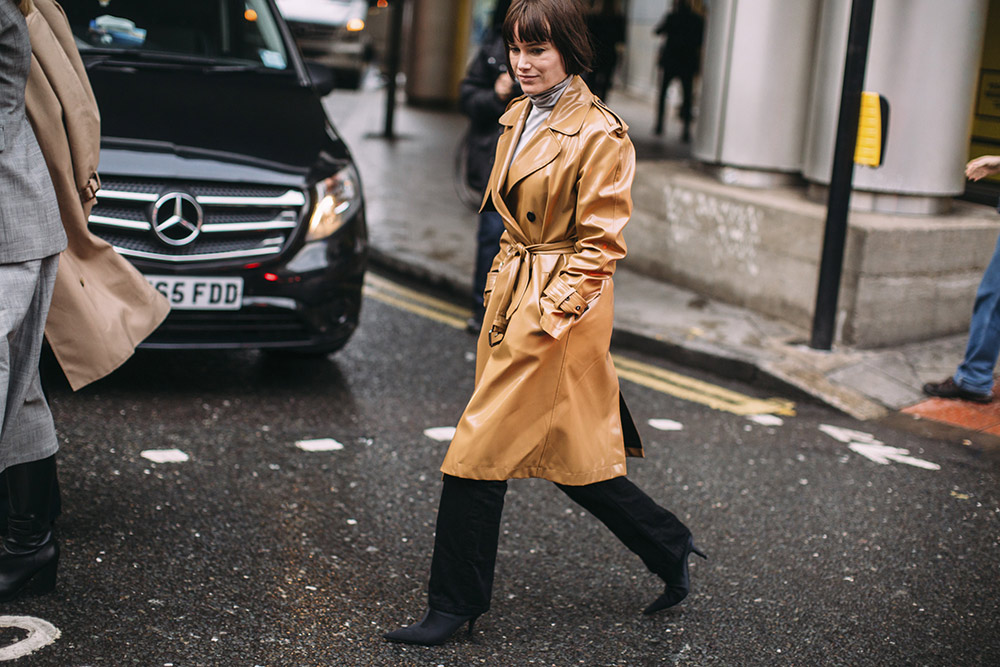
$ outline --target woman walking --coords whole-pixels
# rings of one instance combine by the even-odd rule
[[[666,584],[663,593],[646,608],[647,615],[677,604],[689,593],[687,558],[695,549],[690,531],[676,516],[657,505],[626,478],[625,453],[641,456],[641,443],[623,402],[609,350],[613,319],[613,274],[616,262],[627,253],[621,233],[630,215],[634,154],[625,123],[592,94],[579,75],[589,69],[590,49],[583,12],[575,0],[514,0],[502,28],[510,67],[526,96],[514,100],[499,121],[504,126],[482,208],[501,214],[506,230],[487,282],[485,322],[479,338],[475,388],[441,468],[444,477],[430,577],[428,608],[420,622],[384,635],[388,640],[423,645],[440,644],[489,609],[506,479],[544,477],[600,520]]]

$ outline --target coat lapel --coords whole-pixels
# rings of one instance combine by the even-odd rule
[[[480,210],[486,209],[487,202],[492,202],[493,206],[506,222],[507,229],[514,227],[515,219],[503,198],[501,191],[501,185],[504,181],[513,151],[520,136],[524,123],[524,119],[530,107],[530,103],[526,97],[522,100],[516,100],[500,118],[499,123],[507,128],[499,137],[497,146],[496,159]]]
[[[509,169],[506,182],[501,181],[503,190],[506,194],[520,181],[532,173],[541,169],[553,161],[558,155],[560,151],[560,143],[555,134],[550,128],[546,127],[540,129],[528,142]]]

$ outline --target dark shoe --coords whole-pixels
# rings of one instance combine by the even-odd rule
[[[927,383],[923,385],[923,392],[928,395],[936,397],[960,399],[980,403],[988,403],[992,401],[992,394],[988,393],[984,394],[967,390],[957,385],[952,378],[948,378],[942,382],[932,383]]]
[[[383,635],[385,639],[394,642],[430,646],[442,644],[453,635],[464,624],[468,621],[468,633],[471,634],[478,615],[458,615],[437,611],[428,607],[423,618],[417,623]]]
[[[676,570],[669,577],[664,577],[665,583],[665,588],[663,593],[643,611],[646,616],[678,604],[687,596],[690,588],[688,561],[690,554],[693,553],[705,559],[708,557],[693,544],[693,537],[689,537],[682,557],[679,562]]]
[[[59,557],[59,547],[52,534],[52,488],[55,478],[55,457],[51,456],[41,460],[12,466],[6,469],[9,511],[7,534],[0,543],[0,603],[10,600],[30,587],[40,594],[54,590]]]

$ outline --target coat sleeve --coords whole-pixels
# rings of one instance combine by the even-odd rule
[[[564,266],[545,288],[541,301],[541,328],[556,339],[560,338],[601,295],[605,282],[612,278],[617,261],[627,255],[622,231],[630,217],[632,208],[631,189],[635,166],[634,149],[623,127],[612,127],[597,131],[585,141],[578,175],[576,209],[576,252],[570,254]]]

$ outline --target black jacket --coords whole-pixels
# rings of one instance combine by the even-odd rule
[[[497,140],[501,130],[498,120],[505,110],[508,102],[499,99],[494,91],[494,85],[500,74],[507,71],[506,47],[500,34],[492,31],[485,37],[460,86],[461,109],[471,120],[467,141],[468,155],[466,177],[469,186],[481,192],[485,190],[494,163]],[[520,90],[516,83],[511,99],[520,95]]]
[[[700,68],[700,51],[703,39],[704,25],[703,17],[689,9],[679,9],[668,14],[655,29],[656,34],[665,35],[666,39],[660,50],[659,59],[660,66],[678,73],[696,75]]]

